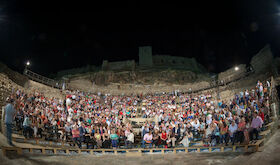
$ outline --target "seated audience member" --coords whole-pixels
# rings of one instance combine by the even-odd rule
[[[85,124],[83,123],[81,123],[79,128],[80,136],[79,134],[79,138],[81,145],[84,141],[85,143],[85,133],[86,135]]]
[[[91,129],[88,125],[86,128],[86,132],[84,138],[85,138],[84,141],[86,143],[87,149],[91,148],[89,147],[91,143],[92,146],[94,146],[93,140],[91,136],[92,129],[91,131]]]
[[[181,136],[180,132],[180,128],[178,124],[176,124],[175,127],[174,126],[172,132],[173,132],[176,139],[177,140],[181,139],[180,138],[180,134]]]
[[[118,141],[119,137],[116,133],[115,129],[113,129],[111,134],[110,137],[113,149],[116,149],[118,145]]]
[[[139,113],[146,118],[156,118],[155,123],[146,121],[141,130],[142,141],[149,131],[152,135],[152,142],[155,147],[163,145],[165,147],[172,146],[176,146],[176,142],[187,146],[186,137],[188,137],[188,142],[199,139],[203,136],[203,141],[209,145],[213,145],[221,143],[227,145],[230,137],[233,144],[237,142],[248,144],[250,140],[258,139],[258,135],[261,130],[263,123],[268,123],[271,112],[270,106],[271,102],[267,88],[265,83],[259,82],[255,89],[241,91],[237,92],[233,99],[226,102],[220,99],[217,106],[214,98],[209,94],[185,94],[181,93],[177,95],[164,93],[159,95],[151,94],[135,96],[121,95],[123,96],[115,96],[108,94],[92,94],[80,91],[76,91],[66,90],[66,96],[65,100],[45,96],[37,90],[26,95],[23,91],[17,90],[15,96],[10,96],[16,99],[18,115],[16,120],[19,131],[24,124],[24,136],[30,138],[33,134],[40,137],[45,136],[46,140],[54,140],[60,134],[60,139],[71,141],[74,136],[76,137],[75,143],[81,146],[81,142],[86,142],[89,149],[91,142],[95,146],[104,148],[117,147],[124,145],[129,148],[132,140],[129,134],[133,132],[132,125],[126,119],[131,118],[134,114]],[[79,136],[72,134],[74,126],[78,126]],[[138,105],[142,105],[142,110],[138,111]],[[29,117],[24,118],[23,115],[29,115]],[[257,113],[255,118],[255,109]]]
[[[190,143],[188,135],[186,134],[183,138],[179,143],[180,144],[181,144],[185,147],[189,147],[189,143]]]
[[[153,143],[154,147],[158,147],[160,143],[160,139],[159,130],[156,129],[153,133]]]
[[[98,149],[102,147],[102,142],[101,135],[99,130],[96,131],[98,132],[95,132],[94,136],[97,146]]]
[[[27,137],[31,138],[33,134],[33,129],[31,127],[31,121],[29,117],[29,115],[26,115],[24,119],[23,125],[24,131],[23,130],[24,136],[25,138],[29,138]]]
[[[212,125],[213,134],[212,132],[211,142],[214,147],[217,143],[218,145],[220,141],[220,131],[218,126],[214,123]]]
[[[234,122],[236,121],[232,121],[229,127],[229,134],[232,144],[233,145],[234,145],[236,138],[237,128],[238,128],[236,123]]]
[[[151,131],[150,131],[144,135],[142,142],[142,148],[145,148],[145,145],[146,143],[150,145],[149,146],[151,149],[152,145],[153,140],[152,142],[153,136]]]
[[[103,148],[110,148],[111,144],[110,139],[110,135],[109,135],[107,130],[105,130],[105,132],[103,134],[103,145],[102,143]]]
[[[244,132],[246,125],[245,119],[246,118],[242,117],[240,122],[238,124],[238,129],[236,133],[237,138],[236,142],[241,143],[243,143],[244,139]]]
[[[161,137],[160,135],[161,144],[165,146],[166,149],[167,147],[167,140],[168,136],[165,130],[162,130]]]
[[[206,144],[206,146],[209,146],[211,142],[211,137],[213,133],[213,130],[211,129],[211,125],[210,127],[207,123],[206,128],[204,132],[204,138],[203,139]]]
[[[132,148],[132,144],[134,143],[134,135],[132,131],[130,129],[129,132],[126,137],[125,144],[126,148]]]
[[[248,120],[244,119],[247,121],[245,126],[244,133],[244,144],[249,144],[250,141],[249,132],[251,124],[250,120]]]
[[[228,127],[226,123],[224,122],[223,121],[220,125],[220,141],[221,139],[220,143],[223,144],[224,142],[227,147],[228,144],[228,137],[229,139]]]
[[[71,141],[72,137],[71,139],[72,134],[72,130],[71,126],[69,122],[67,122],[64,128],[65,128],[65,133],[64,140],[69,141]]]
[[[174,133],[172,132],[170,136],[171,145],[174,149],[175,147],[177,138],[176,137]]]
[[[75,145],[76,143],[80,149],[81,147],[80,136],[80,132],[78,126],[76,125],[75,124],[72,130],[73,141]]]
[[[257,112],[254,112],[253,115],[253,117],[251,125],[251,131],[249,133],[250,137],[250,141],[254,140],[258,140],[258,138],[259,132],[262,127],[263,122],[260,116],[257,115]],[[255,139],[254,137],[255,134]]]

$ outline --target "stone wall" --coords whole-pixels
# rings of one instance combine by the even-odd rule
[[[147,84],[125,83],[110,83],[105,86],[101,84],[102,85],[98,85],[94,83],[93,83],[89,80],[87,78],[83,77],[83,78],[72,80],[70,81],[69,86],[73,89],[77,89],[88,92],[99,93],[97,92],[105,93],[109,93],[115,95],[119,95],[123,94],[127,95],[138,94],[158,93],[165,92],[171,92],[176,90],[183,91],[195,90],[207,87],[209,86],[209,82],[205,81],[181,84],[169,84],[163,83]]]
[[[263,73],[269,71],[271,71],[273,60],[273,56],[270,47],[270,45],[267,45],[262,49],[252,58],[250,63],[257,74],[258,73]]]
[[[4,64],[0,62],[0,73],[3,73],[8,76],[9,80],[10,79],[17,84],[21,86],[24,86],[25,84],[28,80],[29,79],[25,76],[19,73],[14,71],[9,68]]]
[[[135,61],[133,60],[121,61],[113,62],[109,62],[106,60],[104,60],[102,66],[102,70],[110,70],[114,71],[125,70],[134,70],[135,68]]]
[[[150,85],[163,83],[166,84],[184,84],[194,82],[198,80],[198,79],[204,81],[204,80],[208,81],[208,75],[202,74],[196,74],[192,72],[188,71],[180,70],[172,70],[166,69],[168,70],[145,70],[127,71],[117,72],[109,71],[105,71],[97,72],[86,74],[81,77],[87,76],[87,79],[91,80],[93,82],[97,85],[101,85],[105,86],[111,83],[130,84],[143,84]]]
[[[196,60],[193,58],[189,58],[173,56],[165,55],[154,55],[153,58],[153,62],[154,66],[170,66],[178,68],[182,68],[194,71],[196,71],[198,70],[198,66]]]
[[[70,83],[68,85],[70,89],[78,89],[82,91],[92,91],[93,87],[93,85],[94,85],[92,81],[90,81],[90,79],[86,77],[80,77],[82,78],[71,79]]]
[[[47,97],[51,98],[52,97],[61,99],[65,99],[65,97],[63,93],[58,89],[54,88],[48,86],[31,80],[30,80],[26,83],[25,87],[25,91],[29,93],[32,92],[37,91],[42,93]]]

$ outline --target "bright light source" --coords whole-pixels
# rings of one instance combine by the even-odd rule
[[[28,67],[30,64],[30,62],[28,60],[26,64]]]
[[[238,71],[239,69],[239,67],[235,67],[235,71]]]

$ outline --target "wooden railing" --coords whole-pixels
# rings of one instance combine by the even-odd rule
[[[4,155],[7,155],[7,152],[11,151],[15,151],[18,155],[27,154],[76,154],[87,153],[92,155],[95,154],[112,154],[112,153],[116,155],[120,154],[139,153],[137,154],[154,153],[161,153],[159,154],[173,153],[186,152],[184,153],[199,152],[251,152],[255,152],[259,151],[260,144],[261,145],[264,141],[265,140],[260,140],[253,144],[243,145],[225,146],[203,147],[198,147],[176,148],[162,148],[132,149],[90,149],[68,148],[64,148],[42,147],[2,147],[2,151]]]
[[[32,80],[39,82],[46,85],[50,86],[54,88],[58,88],[61,89],[63,84],[63,82],[61,81],[57,81],[43,76],[29,70],[30,69],[25,68],[24,73],[22,73]]]

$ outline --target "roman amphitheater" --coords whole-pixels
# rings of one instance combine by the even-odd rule
[[[0,63],[0,104],[1,108],[0,161],[2,165],[21,164],[148,164],[272,164],[279,164],[280,160],[279,154],[280,150],[279,113],[279,100],[277,90],[280,82],[279,71],[280,60],[273,57],[268,45],[253,57],[250,63],[253,68],[247,68],[245,64],[241,64],[215,75],[208,74],[194,59],[180,59],[160,55],[152,56],[149,47],[140,48],[138,65],[135,61],[113,62],[103,61],[102,70],[95,72],[63,75],[61,79],[53,80],[39,75],[26,68],[23,74],[11,70],[4,64]],[[191,114],[195,112],[197,116],[209,113],[215,116],[216,110],[200,114],[196,106],[184,109],[190,98],[192,103],[198,104],[199,109],[205,106],[203,102],[197,101],[197,95],[209,99],[204,103],[218,107],[233,101],[241,91],[256,89],[258,81],[264,84],[266,100],[269,104],[263,103],[268,110],[257,140],[248,143],[242,142],[225,144],[222,140],[217,140],[218,143],[207,142],[203,130],[193,130],[194,136],[187,146],[180,145],[178,140],[172,144],[167,141],[151,147],[144,143],[144,147],[141,146],[143,129],[147,124],[151,126],[160,122],[152,113],[157,113],[157,108],[164,107],[163,118],[159,127],[173,130],[172,123],[182,123],[188,126]],[[129,129],[135,134],[132,146],[126,147],[126,138],[121,140],[122,132],[118,132],[118,145],[114,146],[112,137],[112,146],[104,147],[105,138],[99,143],[98,139],[100,135],[94,135],[96,141],[89,145],[84,142],[78,142],[67,138],[67,132],[48,132],[46,128],[39,130],[40,126],[37,127],[33,125],[37,119],[34,112],[41,111],[39,116],[44,116],[43,123],[51,123],[59,126],[64,120],[74,125],[87,119],[87,125],[99,123],[98,127],[92,127],[97,133],[96,128],[101,130],[101,135],[107,128],[101,129],[104,123],[111,121],[111,128],[115,125],[117,131]],[[31,116],[33,132],[22,127],[23,120],[17,119],[14,124],[12,138],[14,146],[9,145],[6,138],[5,120],[5,113],[6,97],[12,97],[16,99],[15,104],[19,104],[17,108],[24,109],[22,113]],[[166,116],[176,116],[178,112],[179,117],[172,118],[166,127],[163,122]],[[27,106],[20,101],[31,98]],[[262,104],[257,104],[256,108],[261,112]],[[188,116],[180,115],[184,110]],[[44,102],[39,106],[40,101],[41,97]],[[168,64],[169,68],[162,68]],[[117,115],[110,115],[116,111]],[[164,132],[160,138],[164,139]],[[66,100],[72,101],[69,105]],[[195,137],[198,131],[200,136]],[[270,86],[265,86],[268,81]],[[50,119],[48,115],[54,115]],[[201,126],[204,121],[200,120]],[[91,110],[86,108],[91,106]],[[63,107],[64,103],[68,104]]]

